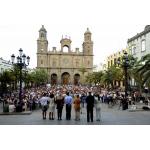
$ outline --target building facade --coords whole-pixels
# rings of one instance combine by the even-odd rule
[[[2,58],[0,58],[0,73],[3,73],[4,71],[12,68],[12,63],[9,61],[5,60]]]
[[[150,54],[150,25],[149,25],[145,26],[145,27],[144,31],[141,32],[129,39],[128,38],[128,42],[127,40],[129,52],[132,56],[133,54],[133,57],[138,58],[139,61],[143,56],[147,55],[145,54]]]
[[[67,37],[61,39],[60,42],[60,49],[57,50],[57,48],[53,46],[52,50],[48,50],[47,32],[43,25],[42,26],[42,27],[39,31],[39,36],[37,42],[37,68],[38,68],[46,70],[49,76],[48,82],[52,84],[76,84],[76,85],[84,82],[85,77],[87,74],[92,72],[93,68],[93,42],[91,38],[91,33],[87,27],[87,31],[84,34],[84,40],[82,46],[82,51],[80,51],[78,47],[73,51],[71,47],[71,43],[72,43],[71,39]],[[83,71],[80,70],[85,70]]]
[[[118,66],[117,61],[118,63],[118,59],[120,59],[124,54],[124,52],[128,52],[128,49],[124,49],[122,50],[117,52],[107,57],[106,64],[106,69],[110,68],[112,66]],[[122,88],[124,87],[124,82],[122,81],[114,81],[114,85]]]
[[[106,62],[106,68],[110,68],[112,66],[117,64],[117,60],[123,56],[125,51],[128,52],[128,49],[124,49],[122,50],[117,52],[112,54],[113,55],[108,56]]]

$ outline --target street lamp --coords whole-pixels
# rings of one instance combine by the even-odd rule
[[[127,103],[128,89],[128,68],[134,63],[134,59],[132,56],[131,59],[129,57],[127,52],[125,51],[123,56],[122,59],[118,58],[118,65],[121,65],[124,71],[124,76],[125,76],[124,80],[125,88],[125,103]]]
[[[125,83],[124,81],[125,85],[125,99],[127,99],[127,97],[128,93],[127,95],[128,87],[128,75],[127,70],[129,66],[129,60],[127,52],[125,52],[123,58],[122,57],[123,61],[123,65],[125,78]]]
[[[19,88],[20,86],[19,91],[19,107],[20,109],[19,110],[21,113],[22,109],[22,69],[29,65],[30,59],[30,58],[28,55],[27,58],[25,54],[23,54],[23,51],[20,47],[19,52],[19,56],[17,56],[17,63],[14,63],[15,59],[15,55],[13,53],[11,56],[12,64],[16,65],[17,66],[18,66],[20,74],[19,72],[19,79],[20,85]],[[26,62],[27,60],[27,64]]]

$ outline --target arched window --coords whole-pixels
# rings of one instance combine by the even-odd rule
[[[41,37],[44,37],[44,33],[41,33]]]
[[[68,46],[64,46],[63,48],[63,52],[69,52],[69,47]]]

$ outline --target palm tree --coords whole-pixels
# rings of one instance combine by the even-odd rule
[[[144,64],[143,64],[138,68],[137,72],[139,72],[143,79],[143,84],[150,85],[150,54],[148,54],[143,57],[142,58],[140,62],[144,62]]]
[[[10,91],[11,89],[11,84],[14,80],[14,76],[12,75],[11,71],[7,70],[2,73],[0,75],[1,89],[2,93],[7,93],[9,89]]]
[[[134,79],[135,84],[136,82],[136,88],[137,86],[141,94],[143,87],[143,79],[141,75],[138,71],[138,70],[142,65],[140,61],[137,61],[137,57],[136,59],[135,57],[134,62],[133,64],[129,64],[128,73],[128,75],[130,79]]]

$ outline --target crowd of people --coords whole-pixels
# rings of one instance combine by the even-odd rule
[[[85,106],[86,104],[87,112],[87,122],[93,122],[93,109],[95,105],[96,113],[96,120],[99,121],[100,121],[101,117],[100,112],[101,114],[100,109],[101,109],[100,104],[101,100],[99,94],[98,95],[99,89],[97,88],[86,87],[80,86],[56,86],[58,87],[47,88],[43,91],[41,91],[41,95],[42,94],[38,100],[39,104],[40,103],[42,110],[42,115],[43,119],[46,119],[47,115],[47,111],[48,112],[48,116],[50,120],[54,120],[56,118],[55,115],[55,109],[57,109],[57,118],[58,120],[62,120],[62,112],[63,108],[65,108],[66,114],[66,120],[71,120],[71,114],[73,108],[75,112],[75,120],[78,121],[80,120],[80,114],[82,114],[82,110]]]
[[[47,115],[50,120],[59,119],[57,120],[62,120],[62,112],[63,108],[65,108],[66,114],[66,120],[71,120],[71,114],[72,106],[75,112],[75,117],[74,119],[78,121],[80,120],[80,114],[82,114],[82,110],[86,105],[87,117],[87,122],[91,121],[92,123],[93,121],[93,112],[95,108],[96,116],[96,120],[99,121],[101,120],[101,103],[106,103],[109,107],[114,105],[117,104],[119,105],[119,109],[122,108],[123,110],[128,109],[128,104],[130,105],[134,105],[137,100],[138,100],[137,95],[135,92],[127,97],[127,99],[125,99],[125,93],[117,90],[115,91],[109,91],[105,89],[100,88],[96,86],[90,87],[92,86],[79,86],[70,85],[66,85],[62,86],[40,87],[35,88],[27,89],[22,92],[22,101],[19,101],[18,97],[18,93],[13,92],[10,96],[6,95],[3,99],[4,99],[5,106],[9,105],[9,112],[17,111],[15,112],[31,110],[30,111],[38,109],[42,109],[42,115],[43,119],[46,119]],[[56,116],[55,111],[57,108],[57,118]]]

